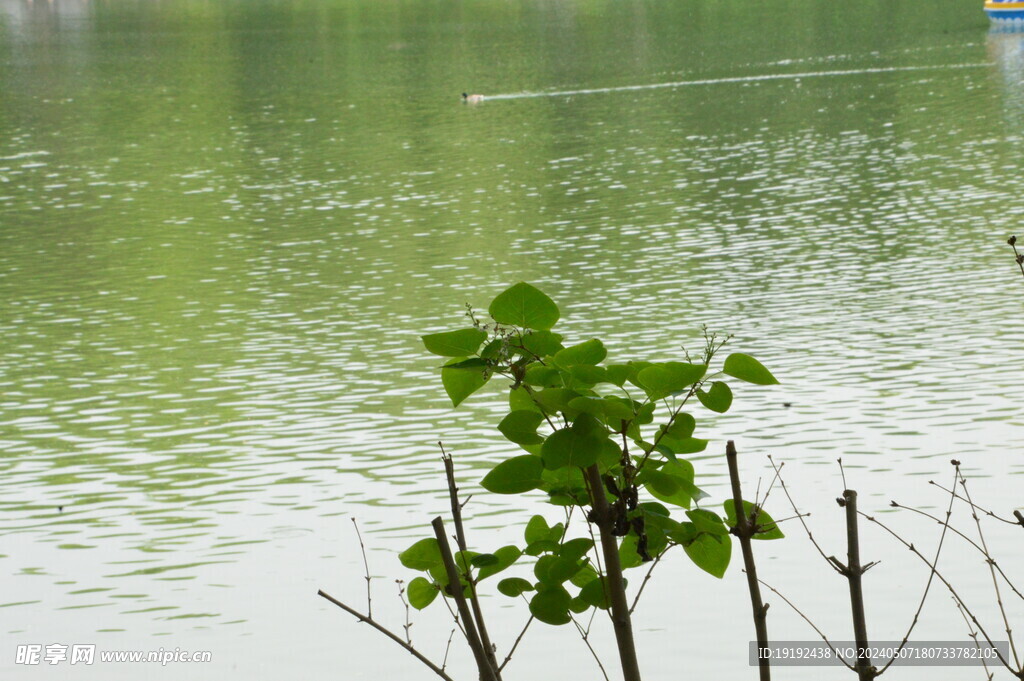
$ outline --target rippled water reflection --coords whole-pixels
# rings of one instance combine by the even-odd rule
[[[734,414],[701,422],[707,433],[739,439],[752,480],[767,469],[762,453],[787,461],[788,478],[824,535],[837,524],[838,456],[870,509],[883,509],[892,495],[937,508],[944,502],[925,482],[947,476],[948,458],[960,457],[991,505],[1010,510],[1021,503],[1020,288],[1004,241],[1024,211],[1018,185],[1024,126],[1021,36],[989,33],[980,9],[950,2],[835,8],[796,0],[737,9],[715,3],[482,3],[441,7],[428,3],[30,3],[7,0],[0,11],[0,472],[0,626],[12,649],[0,652],[5,674],[12,670],[13,643],[95,641],[111,649],[210,648],[215,661],[188,676],[334,674],[411,678],[420,671],[396,654],[370,660],[353,657],[358,650],[388,650],[386,642],[316,601],[316,586],[360,602],[362,568],[347,516],[358,516],[368,533],[379,608],[401,618],[389,579],[404,575],[394,556],[443,508],[435,442],[441,438],[454,449],[468,487],[509,450],[487,423],[502,407],[497,391],[450,411],[417,335],[451,326],[467,300],[482,305],[511,281],[532,280],[560,301],[567,334],[604,337],[614,357],[672,357],[695,344],[701,323],[736,335],[734,346],[761,357],[784,382],[777,390],[740,390]],[[645,646],[670,645],[695,673],[744,673],[746,631],[733,643],[723,633],[747,612],[737,567],[720,585],[681,562],[670,565],[641,613]],[[833,602],[819,620],[847,638],[841,591],[792,529],[793,542],[765,547],[765,577],[807,603]],[[886,559],[868,592],[879,638],[900,639],[923,580],[880,534],[865,549]],[[527,641],[519,672],[547,674],[589,664],[586,653],[537,636]],[[959,551],[948,568],[978,600],[988,598],[975,560]],[[505,527],[510,508],[470,503],[475,527]],[[510,641],[521,622],[504,601],[492,600],[498,639]],[[772,624],[784,639],[810,639],[801,623],[777,603]],[[697,464],[712,492],[721,490],[720,441]],[[941,639],[955,636],[941,619],[956,616],[939,595],[924,630]],[[419,626],[424,647],[442,648],[448,634],[428,615]],[[461,106],[458,92],[545,94]],[[137,678],[138,668],[101,665],[82,678]],[[678,675],[673,659],[650,663],[654,679]],[[1006,564],[1022,557],[1010,534],[1002,543]],[[686,81],[691,86],[633,89]]]

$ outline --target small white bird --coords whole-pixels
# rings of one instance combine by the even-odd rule
[[[462,98],[464,103],[477,103],[481,102],[485,99],[484,95],[478,94],[469,94],[465,93],[462,93]]]

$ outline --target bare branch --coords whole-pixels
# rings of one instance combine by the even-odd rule
[[[491,666],[475,625],[463,589],[459,573],[445,532],[442,518],[438,517],[431,521],[445,567],[449,583],[448,586],[457,605],[466,635],[466,639],[475,657],[482,681],[497,681],[498,677],[496,668]]]
[[[1019,253],[1016,248],[1016,236],[1012,236],[1006,241],[1013,249],[1016,263],[1017,263],[1021,271],[1022,275],[1024,275],[1024,254]]]
[[[664,556],[672,547],[678,544],[670,543],[654,560],[647,572],[639,588],[632,604],[629,609],[629,613],[632,614],[636,607],[643,591],[646,585],[650,579],[655,568]]]
[[[737,452],[734,442],[729,440],[726,447],[726,456],[733,497],[733,507],[737,522],[731,532],[737,536],[740,543],[748,584],[748,590],[751,603],[756,635],[759,649],[768,648],[767,614],[768,605],[763,602],[758,582],[755,560],[751,543],[751,538],[758,529],[757,517],[761,508],[755,504],[752,517],[748,517],[743,504]],[[759,678],[763,681],[770,681],[770,659],[759,657]]]
[[[973,504],[975,508],[991,518],[1007,524],[1024,526],[1024,518],[1019,511],[1014,511],[1014,515],[1017,520],[1011,520],[1003,517],[995,513],[976,504]],[[955,489],[948,489],[941,485],[933,481],[929,480],[929,484],[934,486],[945,492],[952,494],[961,501],[967,502],[969,500],[955,493]]]
[[[958,461],[956,467],[960,483],[972,512],[972,516],[976,523],[981,546],[989,568],[998,605],[1008,637],[1010,649],[1014,659],[1015,666],[1019,669],[1021,667],[1011,628],[1002,599],[998,581],[993,563],[994,563],[986,543],[979,518],[976,510],[976,506],[971,498],[966,479],[960,471]]]
[[[446,667],[447,661],[451,645],[456,629],[454,627],[451,631],[445,650],[445,654],[443,660],[441,668],[443,671]]]
[[[953,597],[963,608],[982,635],[992,648],[1003,666],[1014,675],[1019,674],[1003,656],[976,616],[972,612],[953,586],[931,562],[920,553],[912,543],[908,542],[901,536],[885,524],[874,517],[861,512],[860,515],[883,529],[912,552],[918,558],[934,571],[934,575],[942,582]]]
[[[859,530],[857,520],[857,494],[855,490],[845,489],[841,500],[837,500],[845,510],[847,531],[848,558],[844,575],[848,580],[857,652],[857,658],[855,666],[860,681],[869,681],[876,676],[877,670],[872,664],[868,652],[869,641],[867,631],[862,582],[862,576],[874,563],[862,567],[859,546]]]
[[[843,569],[841,563],[837,566],[838,561],[833,557],[827,556],[815,539],[808,526],[804,520],[804,516],[810,514],[802,514],[798,509],[792,497],[789,492],[781,473],[782,468],[785,464],[784,462],[777,465],[770,454],[768,458],[773,468],[775,469],[776,475],[796,517],[799,519],[808,537],[812,544],[825,561],[839,574],[843,574]]]
[[[535,618],[532,614],[524,626],[522,630],[515,640],[514,643],[505,659],[499,667],[498,671],[501,672],[510,661],[515,651],[530,625]]]
[[[371,618],[368,614],[364,615],[326,593],[322,590],[318,590],[318,595],[324,598],[354,616],[360,621],[368,624],[401,646],[436,674],[447,681],[454,681],[443,670],[398,636]]]
[[[609,681],[609,678],[603,665],[600,659],[589,642],[589,632],[585,632],[575,618],[570,615],[573,623],[576,627],[581,636],[581,638],[595,660],[600,669],[605,681]]]
[[[978,640],[978,632],[972,627],[971,623],[959,602],[954,597],[953,601],[966,624],[968,628],[968,635],[975,643],[976,647],[979,651],[983,650]],[[992,681],[994,674],[993,672],[989,672],[987,662],[984,656],[979,656],[988,681]]]
[[[372,617],[371,582],[371,578],[365,548],[356,519],[352,516],[351,520],[353,524],[359,543],[364,564],[367,595],[367,615]]]
[[[894,500],[889,503],[892,507],[910,511],[931,519],[940,524],[945,524],[942,520],[931,514],[916,508],[900,504]],[[1024,594],[1014,584],[1005,573],[997,562],[994,559],[991,564],[993,565],[1005,582],[1018,597],[1024,600]],[[948,525],[948,529],[968,543],[981,553],[984,554],[984,550],[975,541],[959,530],[951,525]]]
[[[442,443],[438,442],[442,455],[448,487],[452,516],[456,531],[456,537],[462,559],[462,570],[471,591],[471,603],[472,613],[481,641],[486,656],[491,668],[495,670],[498,681],[501,681],[500,670],[494,654],[495,649],[489,637],[482,612],[471,567],[467,555],[468,551],[466,537],[461,513],[464,503],[460,503],[458,495],[459,491],[454,474],[454,464],[451,455],[446,452]]]
[[[843,663],[850,670],[856,672],[855,667],[847,662],[837,649],[829,640],[821,630],[794,604],[778,590],[763,580],[758,577],[758,582],[770,590],[783,600],[787,605],[811,626],[823,641],[835,654],[837,659]]]
[[[899,646],[889,660],[883,666],[878,673],[880,677],[897,659],[908,641],[910,636],[918,621],[929,592],[935,573],[934,567],[930,572],[925,588],[911,623]],[[943,527],[932,564],[937,565],[947,530],[951,529],[949,523],[955,498],[951,494],[945,520],[940,523]],[[958,466],[954,474],[954,482],[959,473]]]

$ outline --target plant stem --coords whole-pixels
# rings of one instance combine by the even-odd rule
[[[845,509],[848,547],[848,561],[843,572],[849,582],[849,586],[855,638],[858,653],[855,668],[861,681],[869,681],[874,678],[876,672],[866,651],[869,645],[867,632],[862,583],[862,576],[866,569],[861,565],[857,513],[857,493],[853,490],[844,490],[843,495],[843,505]]]
[[[452,516],[456,531],[456,541],[464,557],[468,551],[461,511],[462,505],[459,501],[452,457],[445,450],[440,443],[448,486]],[[496,681],[501,681],[500,669],[494,653],[494,647],[490,640],[483,617],[476,588],[468,561],[464,560],[463,571],[472,591],[471,608],[484,650],[491,668],[495,671]]]
[[[491,665],[484,649],[465,597],[457,567],[446,535],[442,518],[438,517],[433,520],[432,524],[446,570],[449,582],[449,588],[456,603],[465,631],[467,641],[474,655],[478,668],[481,681],[497,681],[497,676],[495,670]]]
[[[726,455],[731,483],[736,519],[736,525],[733,532],[738,538],[741,546],[750,597],[757,640],[759,650],[767,648],[769,644],[766,619],[768,606],[762,600],[751,542],[751,538],[756,530],[756,517],[752,520],[746,516],[743,504],[737,458],[737,451],[731,439],[727,442]],[[761,681],[770,681],[770,659],[759,657],[759,672]]]
[[[374,620],[370,616],[361,613],[334,598],[322,590],[318,590],[318,595],[329,601],[355,617],[361,622],[365,622],[401,646],[421,662],[432,670],[436,674],[447,681],[454,681],[444,671],[444,670],[436,665],[409,644],[404,641],[398,636]]]
[[[611,617],[616,638],[620,660],[622,666],[624,681],[641,681],[631,624],[629,605],[626,597],[617,541],[612,532],[613,522],[598,467],[595,463],[584,470],[590,489],[593,511],[593,518],[599,529],[606,577],[604,585],[610,602]]]

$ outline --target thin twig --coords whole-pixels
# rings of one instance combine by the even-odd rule
[[[1016,243],[1016,236],[1011,236],[1007,242],[1013,249],[1016,261],[1021,271],[1022,275],[1024,275],[1024,254],[1018,253],[1015,245]]]
[[[397,585],[398,585],[399,597],[405,608],[405,621],[404,628],[407,642],[412,646],[411,635],[411,628],[412,624],[410,620],[410,611],[409,604],[404,595],[405,594],[404,581],[399,579],[400,580],[395,580]]]
[[[784,522],[799,518],[800,517],[807,517],[811,515],[811,513],[803,513],[778,519],[773,519],[773,524],[777,526],[778,525]]]
[[[448,641],[446,645],[445,653],[442,664],[441,668],[443,671],[446,667],[448,657],[451,645],[456,629],[454,627],[451,631]]]
[[[972,511],[972,516],[976,523],[981,545],[991,576],[998,606],[1003,620],[1015,666],[1020,670],[1021,666],[1011,628],[1004,606],[992,558],[986,543],[979,518],[968,488],[966,479],[962,474],[957,466],[959,481]]]
[[[915,546],[876,518],[860,512],[861,516],[882,528],[907,548],[924,563],[933,570],[936,577],[940,579],[952,596],[963,608],[985,639],[994,650],[1001,664],[1012,674],[1021,679],[1019,672],[1012,667],[999,650],[978,619],[970,609],[953,586],[934,565],[917,550]]]
[[[468,636],[460,620],[459,614],[453,609],[451,604],[447,598],[442,598],[442,601],[460,632],[465,636]]]
[[[856,671],[855,667],[848,662],[840,653],[838,649],[833,645],[822,631],[793,603],[777,589],[766,582],[762,579],[758,578],[758,582],[773,592],[779,597],[795,612],[806,622],[811,626],[823,641],[835,654],[837,659],[843,663],[846,667],[852,671]]]
[[[443,670],[398,636],[371,618],[368,614],[364,615],[326,593],[322,590],[318,590],[318,595],[324,598],[354,616],[361,622],[367,623],[401,646],[439,676],[447,681],[454,681]]]
[[[910,511],[928,518],[936,522],[943,525],[943,521],[931,514],[919,509],[901,504],[895,501],[889,501],[892,507]],[[999,573],[1005,582],[1018,597],[1024,600],[1024,594],[1015,585],[1004,572],[999,564],[993,559],[992,564]],[[948,529],[968,543],[981,553],[984,554],[984,550],[973,540],[965,534],[949,524]]]
[[[888,661],[882,666],[877,675],[883,674],[896,660],[906,645],[912,632],[917,624],[929,592],[935,573],[934,568],[930,573],[923,593],[911,623],[899,646]],[[937,565],[947,530],[951,529],[949,523],[955,498],[951,495],[949,501],[945,521],[941,523],[943,527],[932,564]],[[959,468],[957,467],[954,474],[954,481],[959,473]]]
[[[821,556],[837,573],[842,574],[842,570],[834,564],[833,559],[827,556],[815,539],[808,526],[804,520],[804,516],[809,514],[802,514],[798,509],[792,497],[789,492],[781,473],[782,468],[786,462],[776,465],[771,455],[767,456],[775,471],[782,489],[788,500],[795,515],[800,521],[808,537],[812,544]]]
[[[632,614],[636,607],[646,585],[651,578],[653,572],[668,550],[677,545],[674,543],[670,543],[661,553],[657,555],[647,572],[637,592],[633,602],[629,609],[629,613]]]
[[[779,472],[777,469],[766,491],[763,499],[757,500],[757,505],[763,508],[766,504],[776,482],[779,478]]]
[[[579,633],[584,643],[590,652],[600,669],[605,681],[609,681],[609,678],[603,665],[595,650],[593,648],[589,642],[589,632],[584,632],[583,628],[579,624],[574,617],[570,616]]]
[[[978,650],[982,652],[983,648],[978,640],[978,633],[971,625],[971,623],[959,602],[954,597],[953,601],[966,624],[968,628],[969,636],[974,642]],[[983,655],[979,656],[985,673],[987,677],[988,681],[993,681],[994,673],[988,671],[987,661]]]
[[[515,640],[507,656],[500,666],[498,670],[500,673],[510,661],[515,651],[530,625],[535,618],[532,614],[524,626],[522,630]]]
[[[368,616],[372,617],[371,582],[371,578],[364,543],[356,520],[353,516],[351,520],[355,529],[359,543],[364,564],[367,595],[367,612]]]
[[[1019,511],[1014,512],[1015,517],[1018,517],[1018,520],[1011,520],[1003,517],[995,513],[976,504],[972,505],[986,515],[994,519],[1007,524],[1024,526],[1024,519],[1019,518]],[[968,500],[955,492],[955,488],[952,490],[946,488],[940,484],[933,481],[929,480],[929,484],[934,486],[945,492],[952,494],[961,501],[968,502]]]

